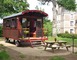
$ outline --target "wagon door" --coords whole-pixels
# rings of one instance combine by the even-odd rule
[[[38,37],[42,37],[43,36],[42,25],[42,19],[37,19],[36,24],[36,36]]]

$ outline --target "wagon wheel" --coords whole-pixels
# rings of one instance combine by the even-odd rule
[[[15,44],[15,40],[13,40],[13,44]]]
[[[6,37],[5,42],[9,43],[10,41],[8,37],[7,39]]]
[[[15,41],[15,44],[18,48],[20,46],[20,42],[19,41]]]

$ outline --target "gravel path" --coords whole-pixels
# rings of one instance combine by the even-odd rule
[[[54,54],[51,49],[48,48],[45,52],[44,49],[44,47],[43,46],[31,48],[32,47],[17,47],[13,44],[9,43],[5,43],[4,41],[0,41],[0,44],[2,44],[7,47],[11,49],[21,53],[25,55],[34,56],[50,56],[63,55],[68,55],[72,53],[71,50],[72,52],[72,48],[68,49],[70,50],[68,51],[64,48],[59,49],[61,50],[56,50],[55,49]],[[77,51],[77,48],[75,48],[75,51]]]

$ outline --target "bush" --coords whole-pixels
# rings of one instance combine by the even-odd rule
[[[76,39],[77,39],[77,34],[73,34],[72,37]]]
[[[46,30],[47,28],[47,34],[45,35],[51,36],[52,32],[52,23],[49,19],[48,21],[48,18],[45,18],[44,21],[44,25],[43,25]]]
[[[2,37],[2,26],[0,26],[0,37]]]
[[[72,38],[77,39],[77,34],[73,34],[65,33],[61,33],[56,35],[59,37],[66,38]]]
[[[65,33],[68,33],[68,31],[65,31]]]

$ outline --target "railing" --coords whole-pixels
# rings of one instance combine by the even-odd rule
[[[37,37],[37,34],[43,34],[39,36],[41,37],[46,36],[48,36],[48,30],[44,28],[40,29],[40,30],[36,30],[37,31],[33,33],[33,37]],[[31,37],[30,36],[31,33],[29,28],[23,28],[21,33],[20,33],[22,37],[21,38]],[[41,30],[42,31],[42,32],[39,31]]]
[[[48,36],[48,30],[44,28],[43,29],[43,36]]]
[[[30,32],[30,29],[28,28],[23,28],[22,31],[22,38],[28,37],[30,37],[26,35],[28,34],[29,36]]]

